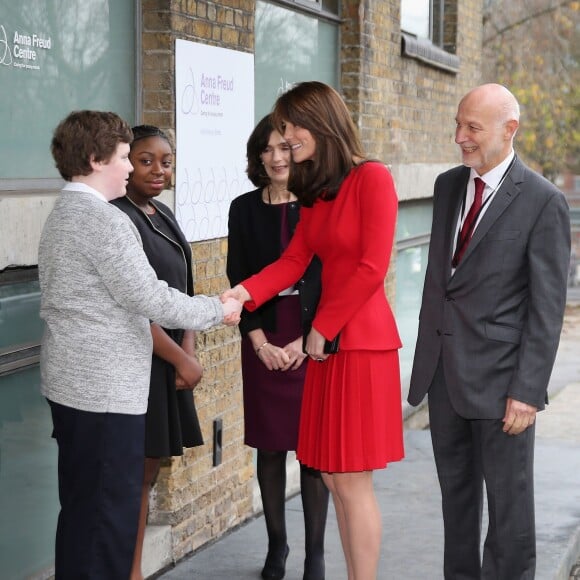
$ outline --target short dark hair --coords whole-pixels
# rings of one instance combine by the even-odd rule
[[[307,81],[296,85],[277,99],[272,114],[272,121],[275,128],[283,135],[285,121],[306,129],[313,135],[316,142],[314,159],[293,164],[290,174],[288,189],[296,194],[303,205],[310,207],[319,196],[327,200],[335,198],[339,188],[346,176],[355,165],[353,158],[366,158],[358,132],[344,101],[337,91],[328,85],[318,81]]]
[[[270,184],[270,179],[265,170],[262,161],[261,155],[267,148],[272,132],[276,130],[272,123],[271,116],[268,114],[261,119],[252,132],[247,142],[247,167],[246,172],[251,182],[257,187],[264,187]]]
[[[133,135],[129,124],[116,114],[112,112],[84,110],[71,112],[55,129],[51,144],[51,152],[60,175],[69,182],[74,176],[85,176],[92,173],[91,160],[98,162],[109,162],[119,143],[132,143]]]
[[[153,125],[148,125],[144,124],[132,127],[133,139],[132,144],[140,140],[153,137],[159,137],[163,139],[173,148],[173,144],[168,135],[162,130],[158,127]]]

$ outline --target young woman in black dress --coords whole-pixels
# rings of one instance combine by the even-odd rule
[[[153,352],[150,389],[146,419],[145,452],[145,467],[139,528],[130,580],[142,580],[141,563],[144,533],[146,525],[150,490],[159,470],[161,458],[182,455],[184,447],[192,447],[204,444],[195,407],[192,390],[201,379],[203,370],[195,355],[195,332],[187,330],[169,330],[152,323]],[[133,128],[134,137],[129,157],[134,169],[127,187],[127,195],[112,202],[129,216],[139,230],[143,243],[143,248],[159,279],[164,280],[172,287],[193,296],[193,280],[190,248],[171,210],[155,198],[170,185],[173,167],[172,147],[166,134],[154,126],[142,125]]]

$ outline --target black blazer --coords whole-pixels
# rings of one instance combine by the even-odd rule
[[[170,208],[161,202],[156,200],[150,202],[163,217],[179,244],[176,244],[173,240],[169,240],[175,248],[183,261],[183,273],[177,277],[167,270],[166,239],[160,242],[160,236],[164,236],[155,227],[142,210],[137,207],[127,196],[111,200],[111,204],[116,206],[129,216],[131,220],[137,228],[141,237],[144,250],[159,279],[164,280],[172,287],[193,297],[193,281],[191,248],[178,224],[174,215]]]
[[[170,239],[171,245],[174,249],[175,255],[168,256],[168,238],[158,231],[148,217],[127,196],[110,201],[111,203],[127,214],[138,230],[141,237],[144,251],[158,278],[167,282],[169,286],[187,294],[193,297],[193,281],[191,248],[178,224],[174,215],[168,206],[156,200],[151,200],[152,204],[163,217],[179,243]],[[182,329],[163,329],[180,345],[184,333]],[[165,363],[153,356],[153,370],[156,371],[157,363]],[[181,262],[184,268],[174,267]]]
[[[193,280],[191,248],[169,207],[155,199],[150,201],[173,234],[174,240],[155,227],[151,219],[126,196],[110,202],[127,214],[139,231],[145,253],[158,278],[165,281],[171,287],[193,296]],[[153,354],[150,379],[152,387],[150,392],[149,407],[160,404],[159,401],[164,400],[166,405],[164,421],[179,426],[185,444],[189,447],[203,444],[203,439],[191,390],[175,390],[175,370],[172,364]],[[146,420],[146,434],[145,449],[153,456],[165,454],[167,448],[173,449],[172,455],[182,454],[166,437],[169,432],[159,428],[157,414],[148,412]],[[178,344],[182,344],[184,329],[163,329]],[[172,391],[177,400],[176,406],[167,403],[167,394]]]
[[[239,283],[279,258],[281,254],[280,240],[281,222],[279,206],[266,204],[262,199],[262,188],[238,196],[232,201],[229,212],[228,233],[227,275],[232,286]],[[320,283],[321,267],[320,259],[315,257],[297,284],[301,304],[302,324],[312,320],[320,294],[321,287]],[[252,313],[244,309],[239,327],[243,337],[253,329],[261,328],[272,331],[276,329],[275,306],[278,297],[274,297]],[[288,206],[288,218],[292,235],[299,220],[300,206],[298,202],[291,202]]]

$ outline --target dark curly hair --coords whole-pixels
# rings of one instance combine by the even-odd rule
[[[356,127],[342,98],[336,90],[322,82],[310,81],[298,84],[277,99],[272,114],[272,123],[280,133],[284,135],[284,125],[288,122],[308,130],[316,141],[314,159],[293,164],[290,174],[288,189],[296,194],[300,202],[307,207],[311,207],[316,199],[320,197],[326,200],[334,199],[345,177],[355,165],[354,158],[365,159],[366,156]]]
[[[270,184],[270,179],[265,170],[262,162],[261,155],[267,148],[271,134],[276,130],[272,123],[271,116],[268,114],[260,120],[252,132],[247,142],[247,165],[246,172],[251,182],[257,187],[264,187]]]
[[[133,135],[129,124],[116,114],[111,112],[83,110],[71,112],[55,129],[51,144],[51,152],[60,175],[69,182],[74,176],[85,176],[92,173],[91,160],[97,162],[105,162],[109,161],[120,143],[132,143]]]

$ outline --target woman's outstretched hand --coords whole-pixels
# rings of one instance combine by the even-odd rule
[[[232,288],[225,291],[221,294],[220,298],[222,302],[229,298],[234,298],[242,304],[247,301],[251,300],[251,297],[247,290],[240,283]]]

